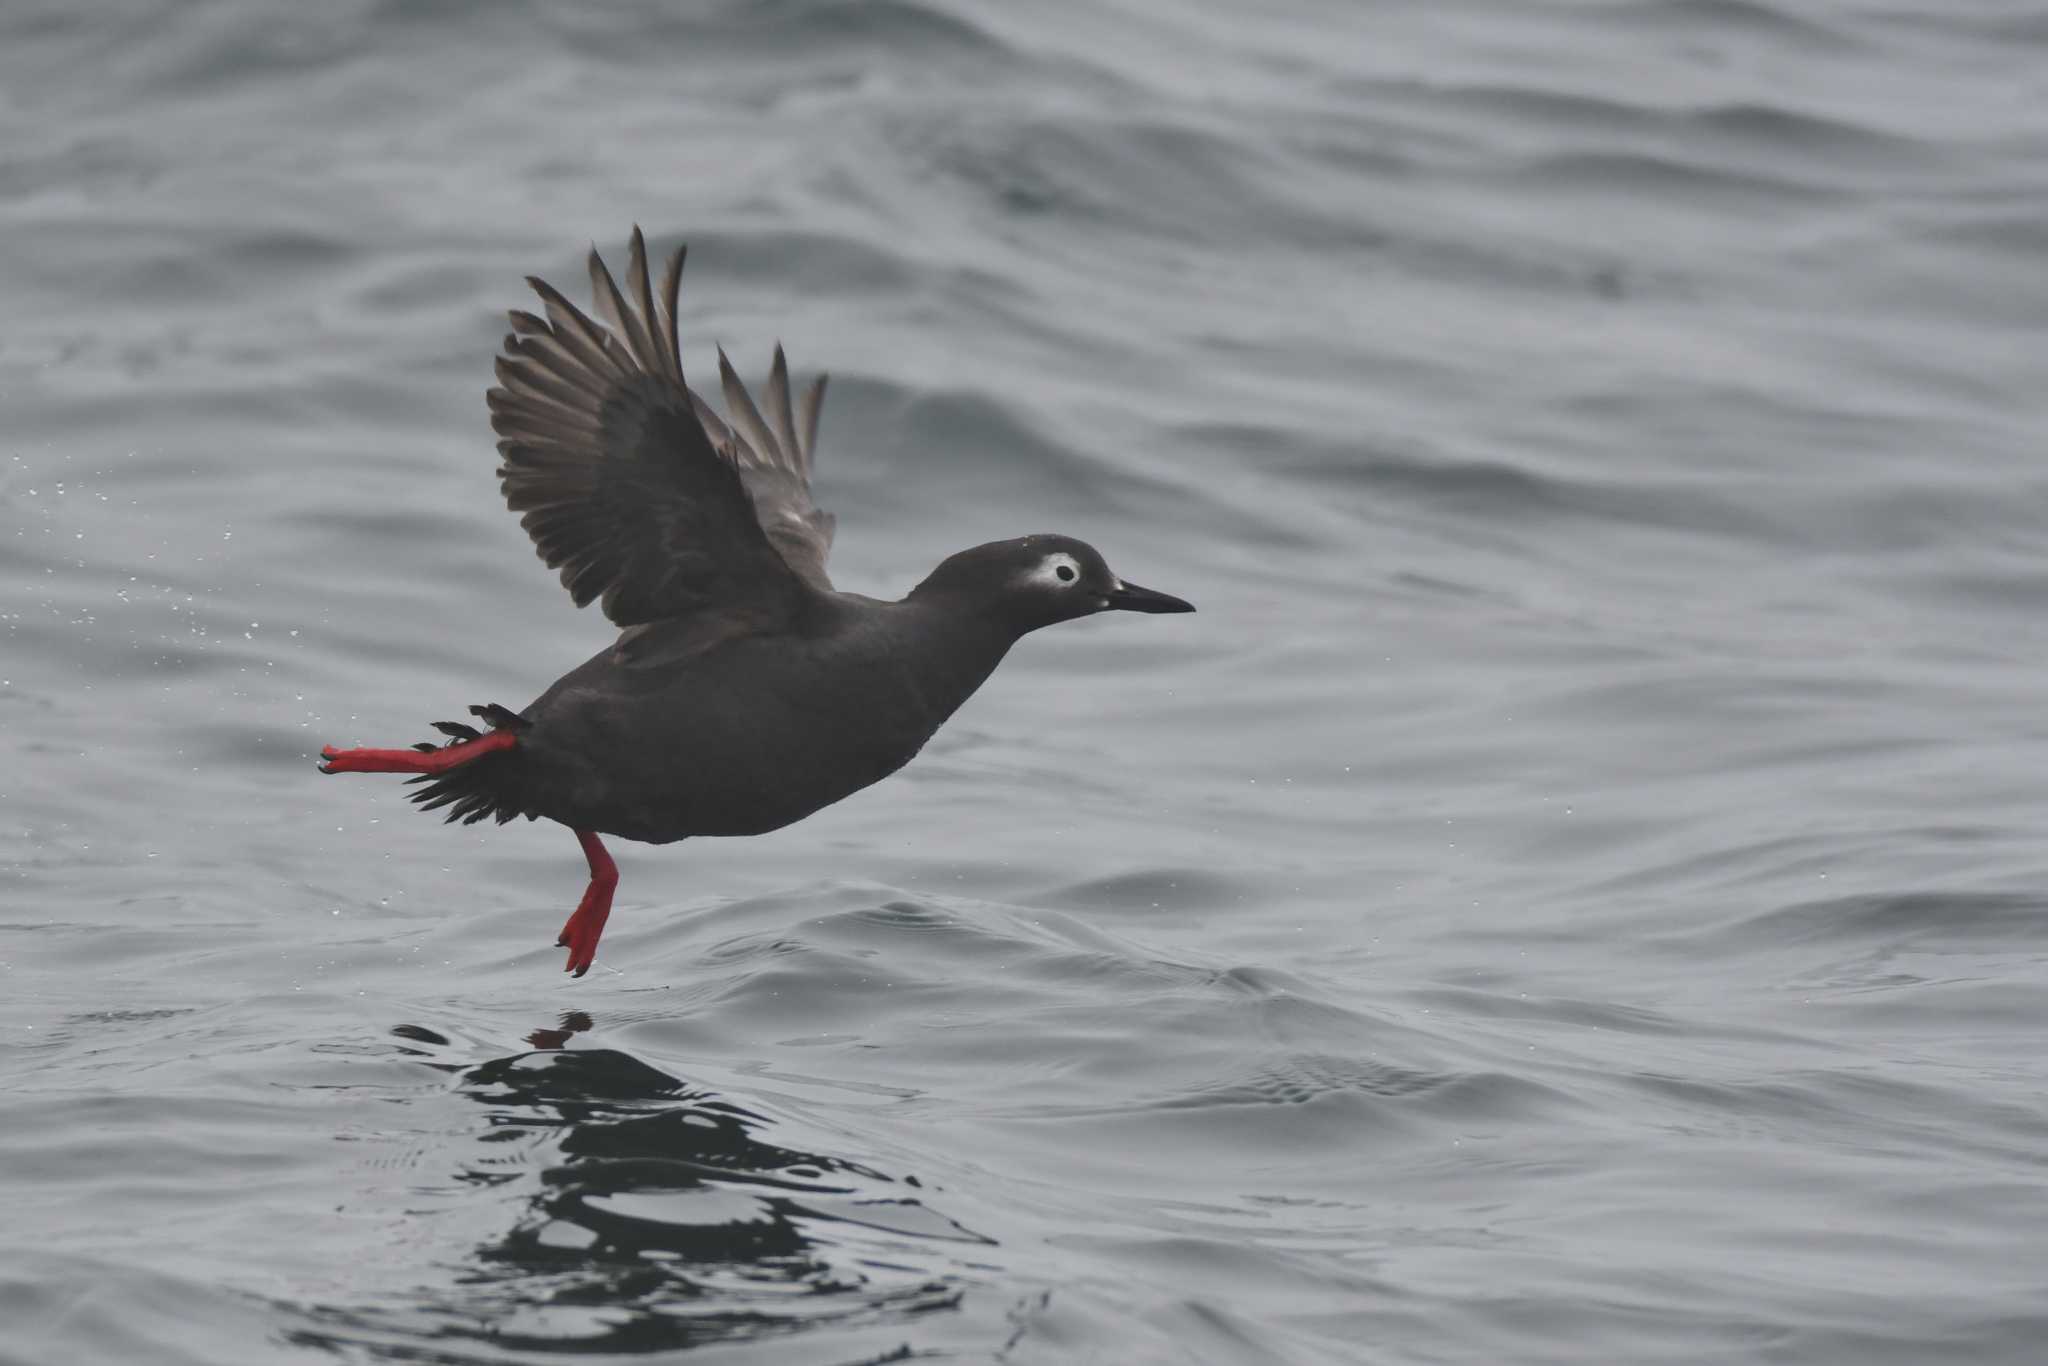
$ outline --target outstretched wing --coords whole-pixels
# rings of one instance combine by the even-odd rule
[[[836,520],[813,505],[809,487],[818,420],[827,378],[820,374],[803,394],[799,412],[792,409],[786,359],[778,343],[763,396],[769,412],[765,421],[721,348],[719,355],[722,388],[731,422],[729,427],[694,390],[691,395],[696,414],[716,447],[737,466],[752,498],[763,529],[790,568],[810,585],[827,592],[832,588],[825,568]]]
[[[659,310],[649,283],[643,236],[634,228],[628,266],[629,304],[594,249],[588,262],[596,305],[610,328],[601,327],[543,281],[529,277],[547,316],[514,311],[489,402],[502,456],[501,488],[547,564],[556,569],[579,607],[597,599],[612,622],[627,626],[717,609],[746,624],[767,628],[791,618],[812,583],[822,583],[822,552],[800,572],[766,533],[750,488],[748,458],[729,433],[700,421],[703,403],[685,384],[679,359],[675,309],[684,254],[680,248],[667,263]],[[802,480],[800,514],[818,517]]]

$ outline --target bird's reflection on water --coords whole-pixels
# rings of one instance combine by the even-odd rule
[[[430,1059],[450,1042],[435,1031],[407,1024],[392,1032],[423,1047],[403,1050],[455,1076],[455,1090],[486,1107],[480,1153],[457,1175],[479,1191],[526,1186],[508,1232],[480,1247],[456,1276],[401,1309],[319,1310],[317,1324],[292,1335],[296,1341],[408,1361],[479,1362],[510,1352],[660,1352],[781,1335],[813,1327],[879,1324],[954,1308],[991,1241],[929,1208],[916,1176],[893,1177],[864,1164],[767,1142],[768,1120],[617,1049],[565,1047],[595,1024],[580,1010],[527,1036],[536,1049],[466,1067]]]
[[[582,1011],[569,1011],[563,1013],[557,1026],[552,1028],[538,1028],[527,1034],[527,1042],[536,1050],[557,1050],[566,1047],[567,1041],[575,1034],[590,1031],[594,1026],[591,1016]]]

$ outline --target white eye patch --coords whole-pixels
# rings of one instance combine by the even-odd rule
[[[1079,583],[1083,576],[1082,568],[1075,557],[1065,552],[1053,552],[1044,557],[1037,566],[1024,575],[1021,581],[1025,586],[1055,589],[1067,588]]]

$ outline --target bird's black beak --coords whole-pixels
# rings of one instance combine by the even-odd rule
[[[1188,613],[1196,610],[1192,604],[1180,598],[1120,581],[1115,589],[1106,596],[1106,607],[1111,610],[1124,610],[1151,613]]]

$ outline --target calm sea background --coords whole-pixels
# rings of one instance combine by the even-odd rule
[[[1105,1363],[2037,1362],[2048,1358],[2048,710],[2048,16],[2015,0],[1460,0],[1386,4],[481,3],[8,3],[0,17],[0,1363],[121,1363]],[[956,547],[1046,529],[1087,537],[1128,577],[1198,601],[1196,617],[1100,619],[1031,637],[912,767],[885,784],[772,837],[618,849],[624,881],[598,969],[571,982],[551,941],[585,875],[560,827],[446,828],[411,811],[394,780],[317,778],[319,743],[406,744],[472,701],[522,705],[609,634],[571,606],[498,500],[483,395],[496,342],[532,271],[582,294],[581,255],[639,222],[660,249],[687,238],[684,366],[705,376],[721,341],[754,377],[780,337],[799,372],[831,371],[819,467],[841,587],[894,597]]]

